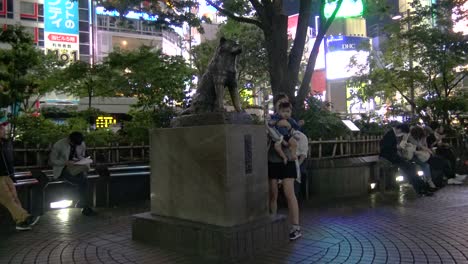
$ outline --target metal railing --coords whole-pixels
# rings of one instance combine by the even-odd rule
[[[359,136],[355,138],[344,138],[342,137],[331,140],[313,140],[309,139],[309,149],[308,158],[313,160],[324,159],[328,159],[360,156],[377,155],[380,151],[380,145],[379,143],[382,137],[383,136]]]
[[[126,145],[121,145],[117,143],[113,143],[106,146],[87,146],[87,154],[90,155],[94,163],[106,165],[125,164],[131,163],[148,162],[149,160],[149,145],[145,145],[144,143],[137,144],[133,143]],[[32,147],[25,145],[14,147],[15,168],[20,169],[31,169],[48,167],[48,158],[52,145],[45,147],[36,146]]]
[[[323,140],[321,139],[315,140],[309,139],[309,149],[308,158],[312,160],[329,159],[375,155],[379,154],[380,150],[380,141],[383,136],[359,136],[351,138],[339,138]],[[117,143],[113,143],[106,146],[88,146],[87,151],[95,163],[108,165],[123,164],[142,162],[149,162],[149,145],[145,145],[144,143],[123,145]],[[19,146],[17,144],[14,150],[15,158],[15,167],[19,169],[28,169],[48,167],[48,157],[51,147],[39,147],[41,146],[30,147],[25,145]],[[454,138],[446,138],[444,141],[450,144],[456,149],[462,149],[464,143],[461,138]]]

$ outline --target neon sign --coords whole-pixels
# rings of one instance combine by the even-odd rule
[[[134,19],[138,20],[141,19],[149,21],[155,21],[157,20],[157,16],[151,16],[148,14],[140,12],[132,11],[128,11],[128,13],[124,16],[129,19]],[[96,14],[98,15],[102,15],[116,17],[120,17],[120,13],[118,11],[114,10],[107,10],[103,7],[102,6],[98,6],[97,8],[96,6]]]
[[[111,115],[110,117],[104,116],[98,116],[96,120],[96,128],[107,128],[112,125],[115,125],[116,123],[116,119],[114,119]]]
[[[362,16],[364,8],[364,6],[362,2],[362,0],[343,0],[343,1],[337,14],[336,13],[336,18],[342,17],[340,18],[357,17]],[[326,18],[330,18],[335,10],[338,1],[336,0],[335,1],[326,3],[325,7],[324,8],[324,14]]]

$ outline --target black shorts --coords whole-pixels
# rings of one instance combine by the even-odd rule
[[[289,162],[285,165],[284,163],[276,163],[268,162],[268,175],[270,179],[278,179],[278,180],[286,178],[296,178],[297,174],[296,167],[296,165],[294,161],[287,161]]]

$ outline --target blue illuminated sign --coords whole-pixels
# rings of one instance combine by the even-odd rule
[[[341,51],[352,50],[360,50],[367,47],[362,45],[369,42],[369,39],[364,37],[342,36],[331,36],[327,38],[326,42],[327,52]]]
[[[124,16],[129,19],[134,19],[138,20],[141,19],[149,21],[156,21],[158,17],[154,16],[151,16],[145,13],[132,11],[128,11],[128,13]],[[103,15],[108,16],[119,17],[120,15],[119,11],[113,10],[106,10],[103,6],[99,6],[95,8],[97,16],[98,15]]]
[[[79,34],[79,26],[78,21],[79,17],[78,8],[78,1],[62,0],[45,0],[44,3],[44,32],[50,32],[68,34]]]

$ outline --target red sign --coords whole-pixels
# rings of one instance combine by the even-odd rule
[[[321,94],[326,91],[326,74],[325,70],[315,70],[312,76],[311,83],[311,93],[312,95]]]
[[[294,40],[296,35],[297,27],[298,22],[299,14],[294,14],[296,15],[289,16],[288,19],[288,29],[287,27],[288,32],[288,36],[289,38]]]
[[[48,39],[51,41],[65,42],[70,43],[77,43],[77,37],[75,36],[64,35],[58,34],[49,34]]]

